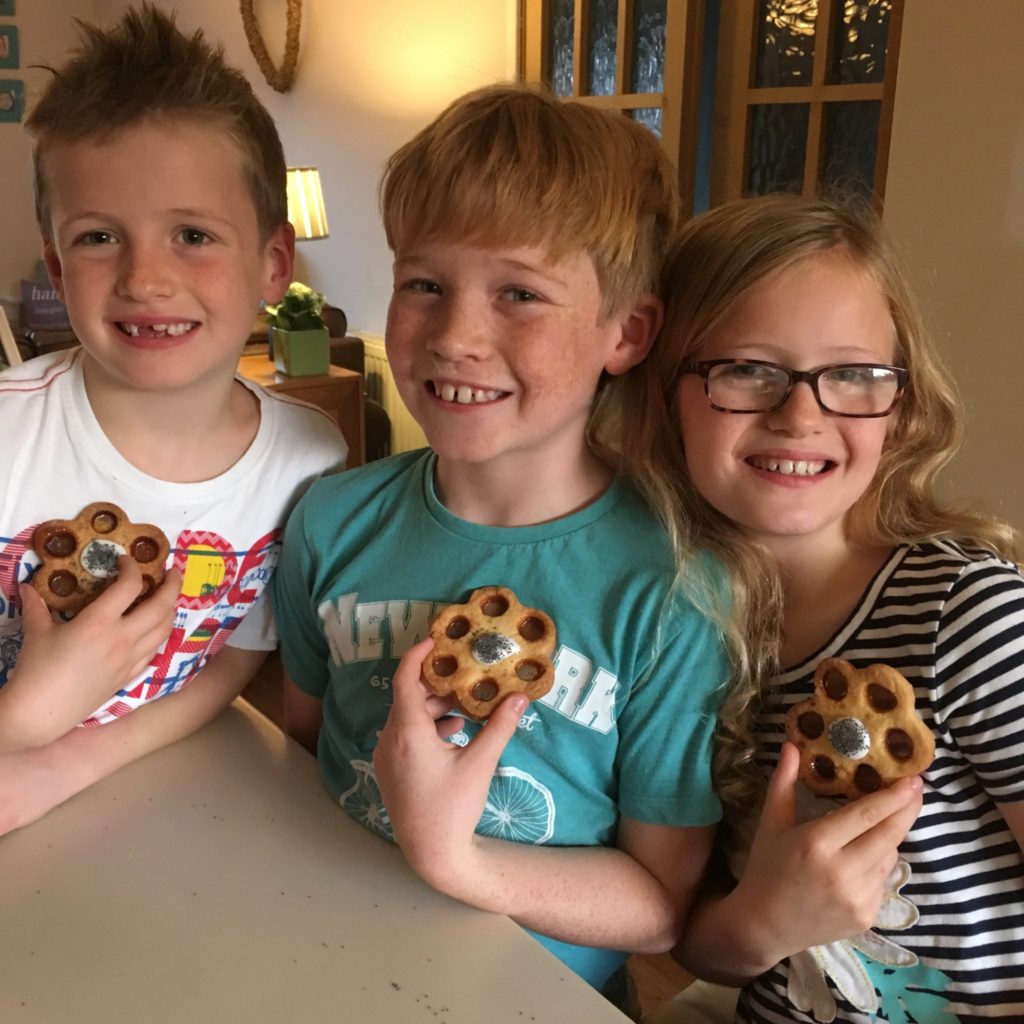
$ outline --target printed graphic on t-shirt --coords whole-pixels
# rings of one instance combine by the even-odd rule
[[[447,605],[426,601],[395,600],[360,602],[355,592],[322,603],[318,610],[333,661],[340,666],[392,658],[397,662],[407,650],[429,635],[431,621]],[[554,656],[555,676],[551,690],[538,701],[575,723],[603,734],[609,733],[614,725],[614,713],[619,681],[613,672],[595,664],[586,655],[563,644],[558,647]]]
[[[247,550],[239,551],[228,540],[211,531],[181,530],[172,546],[171,562],[182,574],[183,582],[171,633],[144,672],[97,710],[83,725],[98,725],[122,716],[148,701],[177,691],[187,684],[214,654],[218,652],[265,589],[278,560],[282,531],[279,527],[258,538]],[[31,580],[40,560],[28,546],[35,527],[34,523],[11,538],[0,538],[0,687],[5,684],[14,666],[24,639],[17,585]]]
[[[491,781],[482,816],[476,827],[476,833],[510,841],[538,845],[549,841],[554,834],[555,820],[555,805],[551,791],[530,774],[515,767],[503,766],[497,768]],[[379,787],[372,763],[364,760],[350,761],[355,777],[354,785],[339,795],[338,802],[347,814],[364,826],[394,842],[394,832]]]
[[[429,635],[431,622],[446,604],[402,599],[360,602],[355,592],[322,603],[318,609],[332,660],[338,665],[375,665],[379,662],[397,662],[408,649]],[[546,844],[555,833],[556,807],[552,791],[532,773],[514,765],[502,764],[493,775],[483,813],[476,829],[478,833],[519,843]],[[614,728],[617,692],[620,688],[616,675],[580,652],[562,644],[554,654],[555,675],[551,690],[535,702],[589,731],[607,735]],[[355,779],[339,796],[339,803],[352,818],[393,841],[393,831],[371,763],[359,757],[348,761]],[[481,725],[466,719],[462,730],[449,740],[464,746]],[[379,689],[390,686],[390,678],[372,672],[359,684]],[[531,704],[520,720],[519,729],[532,732],[539,718]]]

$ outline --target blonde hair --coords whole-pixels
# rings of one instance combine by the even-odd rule
[[[947,537],[1021,561],[1020,539],[1011,526],[979,512],[941,503],[935,493],[936,477],[962,442],[963,411],[950,379],[921,321],[895,254],[877,216],[865,205],[851,201],[788,195],[773,195],[734,202],[696,217],[681,228],[668,254],[662,282],[667,311],[662,331],[646,361],[605,389],[600,424],[604,444],[616,443],[622,466],[632,473],[672,534],[681,576],[692,570],[697,547],[709,548],[724,563],[731,581],[731,609],[719,610],[734,659],[735,678],[722,710],[714,770],[722,798],[731,806],[745,803],[761,784],[754,766],[753,720],[762,682],[777,671],[783,607],[779,576],[768,555],[706,501],[691,483],[674,406],[681,369],[698,357],[709,336],[753,285],[772,273],[823,253],[834,253],[867,272],[885,295],[896,331],[896,363],[909,371],[909,384],[893,416],[878,469],[868,489],[846,515],[849,537],[860,543],[895,545]]]
[[[147,2],[138,9],[128,9],[117,24],[107,31],[77,19],[81,44],[60,68],[48,68],[54,76],[36,103],[24,126],[35,136],[34,175],[37,220],[45,238],[51,237],[45,171],[45,154],[54,143],[110,139],[120,131],[149,119],[178,118],[223,128],[239,147],[263,242],[287,219],[286,168],[283,150],[273,120],[257,98],[243,73],[225,63],[222,48],[208,45],[201,30],[188,37],[176,28],[173,18]]]
[[[552,262],[585,250],[593,259],[603,295],[603,312],[607,316],[645,292],[656,292],[663,257],[679,211],[675,171],[651,133],[625,116],[573,102],[563,102],[536,87],[495,84],[460,97],[389,159],[381,182],[380,201],[387,241],[393,250],[424,238],[468,241],[482,246],[547,245]]]

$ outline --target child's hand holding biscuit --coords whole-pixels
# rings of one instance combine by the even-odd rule
[[[434,642],[428,639],[412,647],[403,657],[393,679],[394,702],[374,753],[373,762],[383,800],[397,841],[410,865],[431,885],[453,897],[475,903],[480,887],[494,883],[477,859],[474,836],[501,753],[513,735],[529,700],[519,692],[506,697],[493,711],[485,727],[464,747],[442,740],[437,722],[450,703],[433,695],[420,678],[423,660],[430,657]]]
[[[18,662],[0,698],[0,751],[39,745],[56,739],[83,721],[119,689],[141,673],[170,632],[182,580],[179,572],[171,570],[147,600],[133,608],[143,588],[142,571],[132,558],[122,555],[117,561],[118,577],[86,608],[68,622],[54,622],[49,609],[31,584],[24,584],[20,591],[23,606],[24,640]]]
[[[795,745],[784,743],[779,762],[771,778],[758,829],[735,892],[735,905],[741,910],[743,931],[750,941],[748,951],[757,950],[762,960],[758,968],[768,970],[786,957],[810,947],[858,934],[873,926],[884,897],[887,878],[895,864],[899,846],[916,819],[922,804],[920,779],[912,777],[810,821],[801,821],[796,808],[800,757]]]

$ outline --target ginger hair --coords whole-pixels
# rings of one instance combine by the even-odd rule
[[[552,263],[583,250],[592,257],[602,290],[603,313],[607,316],[641,294],[656,292],[665,251],[678,215],[677,175],[652,133],[622,114],[562,100],[537,87],[503,84],[481,88],[458,99],[389,159],[381,182],[380,202],[387,239],[392,251],[424,238],[465,241],[485,247],[547,245]]]

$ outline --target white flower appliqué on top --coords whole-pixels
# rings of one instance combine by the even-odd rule
[[[790,957],[788,997],[795,1008],[810,1013],[823,1024],[834,1021],[838,1007],[826,983],[828,978],[846,1000],[859,1010],[873,1014],[879,1011],[879,998],[875,985],[857,955],[857,950],[876,962],[892,967],[909,967],[918,963],[917,955],[871,930],[850,938],[807,949]],[[915,905],[900,893],[911,877],[910,865],[899,859],[886,880],[884,896],[874,927],[897,931],[908,929],[918,921],[919,913]]]

